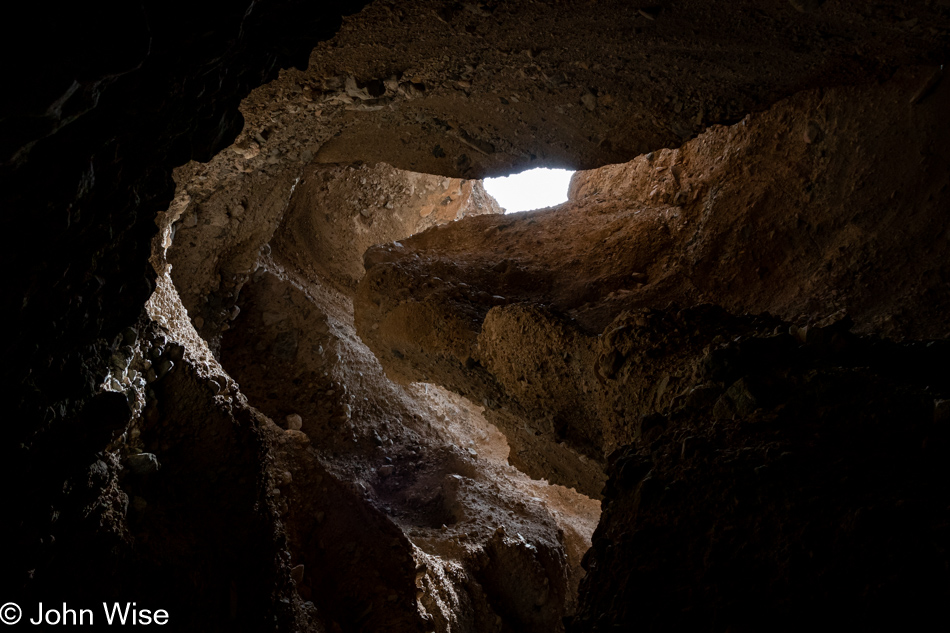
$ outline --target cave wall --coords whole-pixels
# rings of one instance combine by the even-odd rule
[[[6,234],[4,312],[15,316],[2,375],[6,400],[14,403],[3,427],[2,480],[10,509],[3,517],[3,537],[16,554],[3,571],[3,587],[16,596],[80,590],[98,598],[100,588],[165,587],[170,576],[140,574],[141,551],[128,549],[136,518],[147,517],[112,443],[120,436],[158,438],[155,423],[191,418],[158,404],[193,391],[214,403],[194,403],[237,446],[232,453],[248,487],[233,499],[250,528],[226,545],[261,550],[243,569],[219,564],[197,588],[216,606],[217,624],[253,628],[276,613],[285,626],[309,626],[308,611],[294,591],[281,533],[271,534],[279,513],[273,476],[266,467],[266,420],[255,413],[199,338],[168,287],[156,302],[183,320],[172,328],[187,352],[168,346],[169,325],[159,312],[146,317],[143,305],[156,286],[170,283],[150,267],[157,219],[200,217],[201,204],[217,211],[248,196],[248,233],[230,270],[203,262],[215,284],[203,289],[204,297],[229,311],[237,302],[233,280],[258,264],[256,244],[276,229],[295,183],[308,165],[385,161],[398,168],[468,179],[539,164],[591,168],[680,144],[714,123],[731,123],[802,89],[877,82],[904,65],[945,63],[950,11],[944,2],[715,3],[698,1],[639,5],[624,2],[376,3],[343,24],[341,18],[366,4],[269,0],[240,5],[175,3],[31,9],[25,18],[5,21],[4,56],[10,71],[0,114],[0,185]],[[873,327],[894,335],[930,335],[942,309],[943,268],[908,261],[907,268],[885,269],[902,245],[920,236],[926,256],[941,255],[939,224],[900,239],[904,226],[894,221],[865,301],[844,306],[873,316],[880,289],[916,274],[921,280],[891,302],[910,302],[913,308]],[[202,526],[202,504],[233,479],[226,476],[177,507],[184,530],[171,541],[195,539],[223,557],[224,545]],[[815,258],[849,272],[876,249],[876,240],[815,218],[801,229],[853,234],[863,251]],[[942,76],[931,71],[908,95],[911,115],[931,107]],[[942,146],[934,145],[903,184],[938,183]],[[835,141],[836,123],[819,119],[798,129],[813,150]],[[924,189],[919,208],[935,214],[944,191]],[[208,473],[200,461],[176,472],[179,483]],[[583,462],[567,441],[554,452],[563,463]],[[177,499],[173,487],[151,494],[158,508]],[[158,534],[178,522],[170,508],[163,521],[146,522]],[[582,467],[591,491],[604,476],[600,467]],[[859,183],[875,196],[891,175]],[[862,285],[862,279],[827,276],[822,283]],[[876,166],[887,159],[855,149]],[[189,549],[174,559],[188,566]],[[751,217],[769,204],[746,208]],[[736,244],[727,231],[722,249]]]
[[[121,332],[136,324],[155,285],[149,258],[157,213],[167,207],[173,196],[172,168],[191,159],[207,160],[231,142],[244,123],[237,106],[250,89],[274,77],[280,67],[305,63],[315,43],[338,30],[343,14],[359,10],[361,3],[254,2],[241,4],[121,3],[65,8],[31,7],[17,19],[5,20],[4,59],[10,70],[0,118],[3,151],[0,168],[5,233],[18,236],[3,253],[4,266],[20,271],[5,283],[3,312],[12,318],[14,331],[5,348],[11,360],[3,368],[4,392],[11,408],[3,426],[3,487],[13,509],[3,516],[3,537],[13,553],[3,569],[2,585],[7,595],[61,595],[67,590],[78,598],[110,595],[138,574],[127,557],[123,501],[113,488],[120,467],[104,452],[114,435],[127,429],[133,410],[122,393],[99,393],[114,354],[130,341]],[[100,521],[83,510],[99,498],[111,517]],[[258,601],[257,622],[269,608]],[[64,482],[77,478],[83,484],[64,488]],[[89,468],[98,475],[84,479]]]
[[[230,311],[234,289],[253,265],[257,248],[274,229],[310,165],[385,164],[404,170],[471,179],[539,166],[589,168],[628,161],[652,150],[677,147],[714,123],[731,123],[805,88],[882,81],[904,64],[941,64],[950,27],[950,9],[924,3],[870,7],[858,2],[839,2],[804,12],[783,1],[723,6],[703,2],[642,6],[623,2],[597,3],[522,2],[468,4],[447,2],[374,3],[345,25],[334,39],[313,49],[307,70],[290,69],[249,95],[241,107],[246,124],[230,148],[205,163],[191,162],[175,171],[179,188],[176,210],[187,217],[213,218],[230,254],[225,260],[199,262],[203,282],[182,290],[186,305],[194,311],[198,294],[217,311]]]
[[[308,169],[271,240],[265,244],[255,272],[244,281],[234,299],[236,310],[220,333],[219,359],[253,406],[268,418],[262,431],[273,440],[270,469],[278,483],[277,510],[286,534],[298,594],[314,606],[315,618],[346,630],[467,631],[562,630],[561,618],[573,612],[581,573],[580,563],[599,513],[599,504],[571,490],[530,479],[508,464],[505,438],[483,418],[480,408],[434,385],[392,383],[353,329],[352,297],[357,279],[352,278],[366,240],[401,240],[424,227],[501,211],[476,182],[409,173],[384,165],[369,167],[315,165]],[[174,260],[229,254],[213,232],[196,232],[168,250]],[[188,274],[176,276],[174,264],[170,275],[185,284],[197,277]],[[386,214],[386,199],[395,200],[393,213]]]
[[[729,127],[715,126],[678,149],[653,152],[628,163],[574,174],[568,201],[557,207],[508,215],[472,217],[367,251],[355,308],[357,329],[391,375],[402,381],[436,381],[480,403],[511,444],[510,462],[525,471],[603,499],[603,514],[585,559],[577,613],[568,619],[567,631],[652,630],[797,630],[816,620],[874,630],[921,626],[937,614],[950,589],[946,573],[945,419],[950,380],[943,361],[948,351],[946,225],[950,168],[942,139],[950,92],[935,68],[907,68],[880,85],[805,91]]]
[[[639,309],[714,303],[736,314],[768,312],[805,326],[821,317],[847,313],[858,331],[898,338],[946,338],[949,332],[946,208],[950,159],[945,152],[943,113],[950,104],[950,88],[943,82],[923,101],[917,96],[933,82],[934,68],[909,69],[883,85],[803,92],[731,127],[714,127],[682,146],[573,176],[569,201],[554,209],[469,219],[368,251],[356,307],[357,329],[393,375],[403,380],[435,380],[487,406],[515,449],[512,461],[529,472],[598,495],[602,484],[599,466],[612,451],[631,442],[638,418],[664,409],[696,379],[687,368],[712,338],[730,334],[709,329],[706,343],[692,350],[651,342],[650,322],[634,315]],[[639,342],[619,343],[632,329]]]
[[[698,0],[659,2],[598,1],[446,2],[436,0],[410,3],[378,2],[340,32],[334,42],[315,49],[311,65],[318,73],[290,73],[288,77],[325,117],[337,117],[339,134],[322,144],[315,155],[325,162],[381,161],[403,169],[468,178],[500,175],[542,165],[586,169],[629,160],[655,149],[677,147],[712,124],[734,122],[800,90],[885,78],[897,67],[913,63],[940,64],[945,60],[950,19],[946,5],[924,2],[876,3],[847,0],[831,2],[748,1],[721,3]]]

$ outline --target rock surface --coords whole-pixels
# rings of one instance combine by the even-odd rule
[[[469,219],[368,251],[356,305],[357,329],[394,378],[435,381],[489,407],[489,418],[505,431],[514,449],[511,462],[531,473],[598,496],[602,482],[601,468],[610,452],[632,440],[632,431],[644,415],[664,412],[684,389],[698,387],[693,370],[703,350],[718,337],[728,339],[750,326],[712,313],[657,315],[650,311],[674,303],[686,308],[712,300],[733,313],[770,312],[806,326],[810,316],[845,312],[856,321],[857,331],[946,338],[950,334],[947,241],[940,241],[909,258],[902,255],[946,229],[943,215],[950,163],[941,112],[950,102],[950,88],[944,86],[917,107],[908,103],[930,72],[909,72],[882,87],[841,89],[801,94],[735,126],[713,128],[681,148],[643,156],[630,163],[576,174],[567,203],[551,210]],[[810,145],[802,142],[800,128],[820,120],[828,136]],[[681,339],[672,344],[655,338],[663,328],[679,328]],[[779,321],[766,319],[757,328],[774,329]],[[897,162],[875,160],[885,154]]]
[[[161,603],[187,630],[559,631],[562,615],[574,629],[691,627],[760,630],[752,616],[829,603],[890,625],[884,591],[919,609],[946,602],[943,450],[947,395],[933,352],[853,340],[841,309],[863,334],[946,338],[946,64],[950,11],[944,2],[366,2],[259,1],[21,8],[27,15],[4,21],[5,98],[0,106],[0,204],[7,236],[3,314],[11,315],[1,379],[7,410],[0,443],[1,537],[11,554],[0,571],[0,591],[19,603],[141,599]],[[494,210],[473,179],[538,165],[595,168],[633,162],[577,177],[573,224],[563,210],[519,218],[467,218],[407,245],[402,238],[457,215]],[[366,280],[359,265],[365,247],[396,239],[423,260],[406,266],[361,318],[383,307],[390,320],[355,334],[351,302],[399,252],[371,250]],[[524,477],[507,462],[598,495],[609,509],[580,577],[601,504],[558,485]],[[434,275],[428,249],[447,234],[461,238]],[[652,497],[642,466],[652,459],[656,480],[689,493]],[[734,528],[710,551],[709,523]],[[770,445],[794,454],[788,472]],[[413,381],[428,377],[473,396]],[[767,553],[790,543],[786,562]]]
[[[801,343],[784,333],[773,337],[742,336],[716,349],[731,362],[701,397],[681,399],[610,458],[604,513],[587,556],[578,612],[566,629],[571,632],[622,630],[797,630],[819,617],[830,625],[875,630],[927,627],[950,591],[947,573],[947,465],[943,457],[950,435],[932,422],[933,392],[946,393],[950,383],[944,360],[950,349],[944,344],[896,346],[871,339],[843,338],[835,345]],[[720,414],[720,403],[731,400],[728,413]],[[744,408],[742,400],[753,396],[757,403]]]
[[[335,206],[312,206],[304,202],[286,216],[270,252],[240,291],[240,314],[221,338],[221,362],[242,385],[242,392],[271,419],[300,415],[302,433],[266,426],[275,439],[272,470],[290,472],[278,502],[293,561],[306,569],[297,591],[313,603],[322,616],[346,629],[471,631],[562,630],[561,620],[573,607],[581,574],[579,565],[599,513],[599,504],[572,491],[529,479],[506,463],[507,445],[498,431],[481,416],[481,409],[432,385],[391,383],[352,327],[352,284],[346,264],[359,240],[337,239],[339,223],[315,226],[316,247],[301,242],[293,228]],[[403,206],[376,226],[376,235],[401,236],[422,222],[451,221],[458,212],[437,202],[435,219],[428,204]],[[352,170],[337,170],[345,184]],[[328,250],[340,253],[325,264]],[[334,575],[309,572],[334,568]]]

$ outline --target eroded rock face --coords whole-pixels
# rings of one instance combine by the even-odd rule
[[[671,406],[666,413],[645,419],[640,434],[611,457],[602,519],[586,558],[580,608],[567,631],[650,630],[796,630],[819,618],[830,625],[875,630],[924,626],[936,615],[950,588],[947,576],[947,465],[943,457],[950,436],[945,425],[936,424],[938,403],[945,399],[950,382],[945,363],[947,342],[903,346],[826,331],[804,343],[786,334],[768,337],[742,335],[716,349],[710,369],[719,375]]]
[[[247,216],[226,213],[232,198],[226,190],[203,207],[177,206],[164,216],[163,241],[156,243],[156,265],[165,268],[165,245],[173,263],[170,275],[196,299],[203,296],[201,282],[225,277],[216,271],[236,270],[250,253],[258,257],[231,288],[232,309],[216,322],[189,315],[177,304],[178,313],[208,333],[221,332],[214,340],[220,362],[256,409],[266,416],[260,430],[268,440],[267,469],[273,484],[268,493],[286,534],[287,554],[282,569],[292,574],[297,594],[295,618],[334,630],[453,631],[562,630],[562,617],[573,612],[581,572],[580,563],[599,513],[599,504],[573,491],[529,479],[506,463],[508,448],[503,436],[482,417],[481,408],[433,386],[393,384],[352,328],[352,294],[361,273],[361,253],[371,242],[401,239],[422,229],[469,215],[501,212],[479,183],[403,172],[381,164],[373,167],[313,165],[295,185],[286,205],[247,206]],[[213,220],[220,216],[236,224],[236,235],[223,233]],[[212,270],[189,262],[214,262]],[[189,221],[195,211],[207,222]],[[259,229],[277,224],[268,236]]]
[[[287,212],[288,216],[275,238],[273,247],[282,250],[296,266],[307,271],[311,278],[320,278],[352,289],[364,275],[362,253],[372,246],[389,241],[393,235],[410,236],[432,227],[474,215],[503,213],[496,201],[486,193],[480,181],[445,178],[398,170],[384,164],[372,166],[332,166],[313,164],[306,170]]]
[[[346,23],[332,45],[318,46],[307,72],[288,72],[266,101],[255,105],[246,142],[254,143],[253,132],[270,124],[264,113],[287,117],[286,111],[295,108],[308,115],[295,124],[317,129],[330,118],[341,132],[313,150],[319,160],[332,163],[353,161],[384,162],[404,169],[468,178],[496,175],[538,166],[567,166],[582,170],[627,160],[662,147],[677,147],[712,123],[732,123],[806,87],[831,86],[890,74],[887,69],[911,63],[941,64],[946,55],[950,13],[939,5],[870,6],[861,2],[815,3],[815,11],[801,12],[786,0],[726,5],[705,0],[665,3],[451,2],[429,1],[410,3],[377,2]],[[265,154],[273,143],[269,139],[259,150]]]
[[[118,25],[84,6],[15,22],[14,69],[0,116],[0,187],[7,228],[5,313],[16,315],[2,374],[12,408],[3,438],[4,539],[13,554],[1,575],[5,596],[43,599],[161,598],[196,630],[558,630],[561,616],[571,613],[599,503],[569,490],[527,479],[506,463],[599,495],[606,451],[637,456],[631,469],[614,464],[606,496],[612,509],[587,568],[608,570],[585,588],[575,628],[630,622],[605,591],[640,609],[644,578],[680,592],[684,577],[625,572],[655,565],[622,537],[639,529],[639,459],[653,459],[664,482],[683,480],[670,455],[686,431],[725,451],[760,447],[703,425],[710,414],[731,430],[760,415],[785,415],[751,378],[713,379],[702,373],[735,336],[801,359],[788,323],[694,307],[711,300],[734,312],[771,310],[799,325],[846,307],[863,331],[902,336],[946,336],[945,228],[936,212],[946,200],[945,89],[940,73],[909,74],[899,88],[800,96],[786,122],[773,112],[695,144],[576,180],[575,200],[588,210],[566,228],[475,218],[436,266],[418,242],[408,247],[422,262],[374,250],[370,272],[401,261],[377,305],[379,333],[360,329],[399,384],[391,383],[352,326],[351,292],[364,246],[403,238],[468,208],[493,211],[468,179],[541,164],[593,168],[682,143],[711,123],[729,123],[801,89],[871,81],[904,64],[945,62],[950,14],[942,2],[887,6],[853,2],[682,3],[648,7],[625,3],[376,3],[347,23],[335,42],[312,51],[308,70],[291,70],[239,101],[284,65],[302,64],[314,45],[365,3],[250,2],[111,8]],[[830,363],[880,389],[879,403],[919,420],[932,394],[935,420],[946,422],[945,393],[835,356]],[[711,514],[749,534],[749,524],[722,510],[733,491],[723,469],[683,457],[713,483],[688,497],[699,527]],[[891,498],[871,484],[868,493],[930,509],[943,491],[924,482],[915,498],[902,477],[944,473],[903,447]],[[794,395],[812,393],[800,367],[828,369],[806,353],[801,367],[755,365]],[[676,531],[657,551],[681,551],[690,571],[698,569],[704,534]],[[390,187],[395,170],[379,162],[440,175],[425,195]],[[737,608],[712,580],[700,609],[735,614]],[[915,423],[894,433],[895,446],[943,440]],[[821,374],[813,390],[841,388],[864,420],[860,391]],[[820,327],[793,331],[806,348],[841,334]],[[924,547],[898,556],[891,582],[917,570],[903,564],[916,554],[942,561]],[[854,556],[889,543],[873,521]],[[812,512],[768,508],[777,521],[797,525]],[[681,623],[681,603],[657,601],[653,612]],[[644,521],[664,526],[672,515],[646,501]],[[435,379],[472,396],[476,403],[412,380]],[[781,258],[760,247],[772,228],[779,238]],[[780,446],[822,446],[820,428],[813,441],[784,437]],[[869,472],[853,453],[844,469],[861,479]],[[823,526],[848,517],[835,511],[815,514]],[[799,494],[782,479],[765,493]],[[761,602],[784,609],[779,587]],[[783,534],[761,543],[811,542]],[[675,298],[688,309],[663,310]]]
[[[946,241],[906,259],[908,273],[894,263],[944,229],[948,163],[939,114],[950,99],[946,85],[918,104],[912,103],[933,71],[908,72],[883,87],[802,94],[732,128],[714,128],[683,147],[575,176],[569,202],[554,209],[499,217],[474,218],[368,251],[357,303],[357,328],[393,376],[406,380],[435,380],[486,405],[515,448],[511,460],[530,473],[599,494],[598,468],[612,450],[629,442],[640,417],[667,410],[673,398],[698,385],[693,368],[714,338],[737,335],[724,320],[677,315],[680,336],[677,342],[661,341],[649,311],[675,302],[683,308],[711,300],[735,313],[769,311],[806,326],[808,315],[851,314],[859,331],[947,337]],[[564,444],[595,463],[571,454]]]
[[[0,532],[11,553],[0,575],[0,586],[8,596],[64,596],[63,588],[93,602],[152,580],[136,577],[137,553],[125,537],[125,506],[116,483],[116,457],[109,443],[129,429],[136,409],[125,395],[102,392],[101,386],[116,364],[111,360],[127,346],[124,329],[135,327],[155,286],[155,274],[148,262],[156,215],[175,195],[170,169],[191,159],[207,160],[231,141],[241,128],[240,100],[255,86],[276,76],[278,67],[303,62],[316,42],[337,30],[342,12],[359,10],[362,2],[317,4],[278,0],[249,6],[224,2],[206,3],[199,7],[147,2],[132,6],[26,7],[16,20],[5,20],[4,59],[9,60],[5,97],[0,108],[0,180],[5,234],[19,236],[3,250],[4,268],[18,270],[4,286],[3,311],[13,322],[2,373],[8,413],[0,445],[4,497],[10,508],[0,520]],[[210,629],[230,621],[216,600],[203,614]],[[268,602],[257,587],[248,602],[261,618]],[[221,574],[194,595],[209,597],[205,591],[229,591]],[[265,579],[256,555],[247,564]],[[64,489],[64,482],[75,479],[85,482]],[[279,17],[292,11],[294,22]],[[249,525],[259,519],[244,516]]]
[[[142,593],[163,601],[191,627],[257,627],[262,621],[284,630],[472,631],[563,630],[561,618],[574,611],[582,558],[599,515],[599,504],[572,491],[531,480],[506,464],[507,443],[473,405],[432,385],[405,387],[389,382],[374,356],[354,334],[347,261],[360,261],[347,240],[336,241],[336,267],[307,259],[322,249],[298,252],[293,239],[274,240],[244,283],[216,355],[198,334],[176,290],[165,255],[174,220],[184,221],[174,208],[161,216],[152,261],[159,273],[159,287],[148,303],[148,320],[123,335],[124,344],[111,359],[96,427],[108,443],[106,457],[69,481],[71,503],[82,503],[87,522],[99,522],[99,541],[124,554],[118,561],[102,561],[90,546],[85,571],[126,579],[117,599]],[[423,191],[374,228],[383,239],[399,238],[427,222],[449,221],[468,212],[499,211],[494,203],[478,204],[479,185],[405,174],[397,183],[417,182]],[[193,232],[197,250],[214,249],[221,235],[211,230]],[[114,432],[105,427],[116,404],[132,422]],[[311,218],[312,206],[303,203],[284,216],[284,222]],[[334,244],[333,225],[316,225],[320,244]],[[60,574],[56,581],[65,588],[74,577]],[[393,176],[395,170],[381,167],[369,173]],[[208,605],[202,616],[192,615],[203,601]],[[454,206],[444,198],[464,194]]]
[[[282,250],[293,265],[344,290],[353,287],[363,275],[362,254],[370,246],[470,215],[502,212],[478,182],[401,171],[384,164],[372,166],[333,166],[314,163],[297,172],[291,172],[262,186],[260,178],[252,178],[220,188],[221,182],[210,182],[210,190],[202,192],[190,185],[181,189],[166,218],[173,223],[163,238],[175,283],[197,329],[216,347],[219,335],[236,315],[235,308],[244,284],[259,265],[260,258],[275,248]],[[185,168],[179,178],[190,172]]]

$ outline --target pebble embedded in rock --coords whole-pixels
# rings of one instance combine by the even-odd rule
[[[381,466],[378,470],[378,472],[381,477],[389,477],[394,471],[394,466],[389,464]]]
[[[165,359],[158,364],[155,371],[156,377],[160,379],[170,372],[175,367],[174,362],[168,359]]]
[[[140,453],[127,456],[124,463],[125,468],[131,473],[137,475],[147,475],[156,472],[160,469],[160,465],[159,461],[155,455],[151,453]]]
[[[302,429],[302,417],[298,414],[294,413],[294,414],[287,415],[285,419],[289,430],[294,430],[296,431]]]
[[[587,92],[581,97],[581,101],[585,108],[590,111],[594,111],[597,104],[597,100],[596,96],[589,92]]]

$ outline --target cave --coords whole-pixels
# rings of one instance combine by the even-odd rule
[[[944,77],[950,39],[950,1],[772,0],[724,4],[703,0],[343,1],[262,0],[192,4],[147,2],[31,10],[4,39],[8,86],[0,108],[0,188],[6,236],[4,310],[13,324],[2,369],[7,403],[2,442],[2,622],[25,627],[47,608],[61,622],[82,609],[99,626],[116,604],[171,630],[460,633],[658,631],[915,630],[940,620],[950,597],[950,132],[950,84]],[[572,170],[566,202],[507,214],[482,181],[541,168]]]

